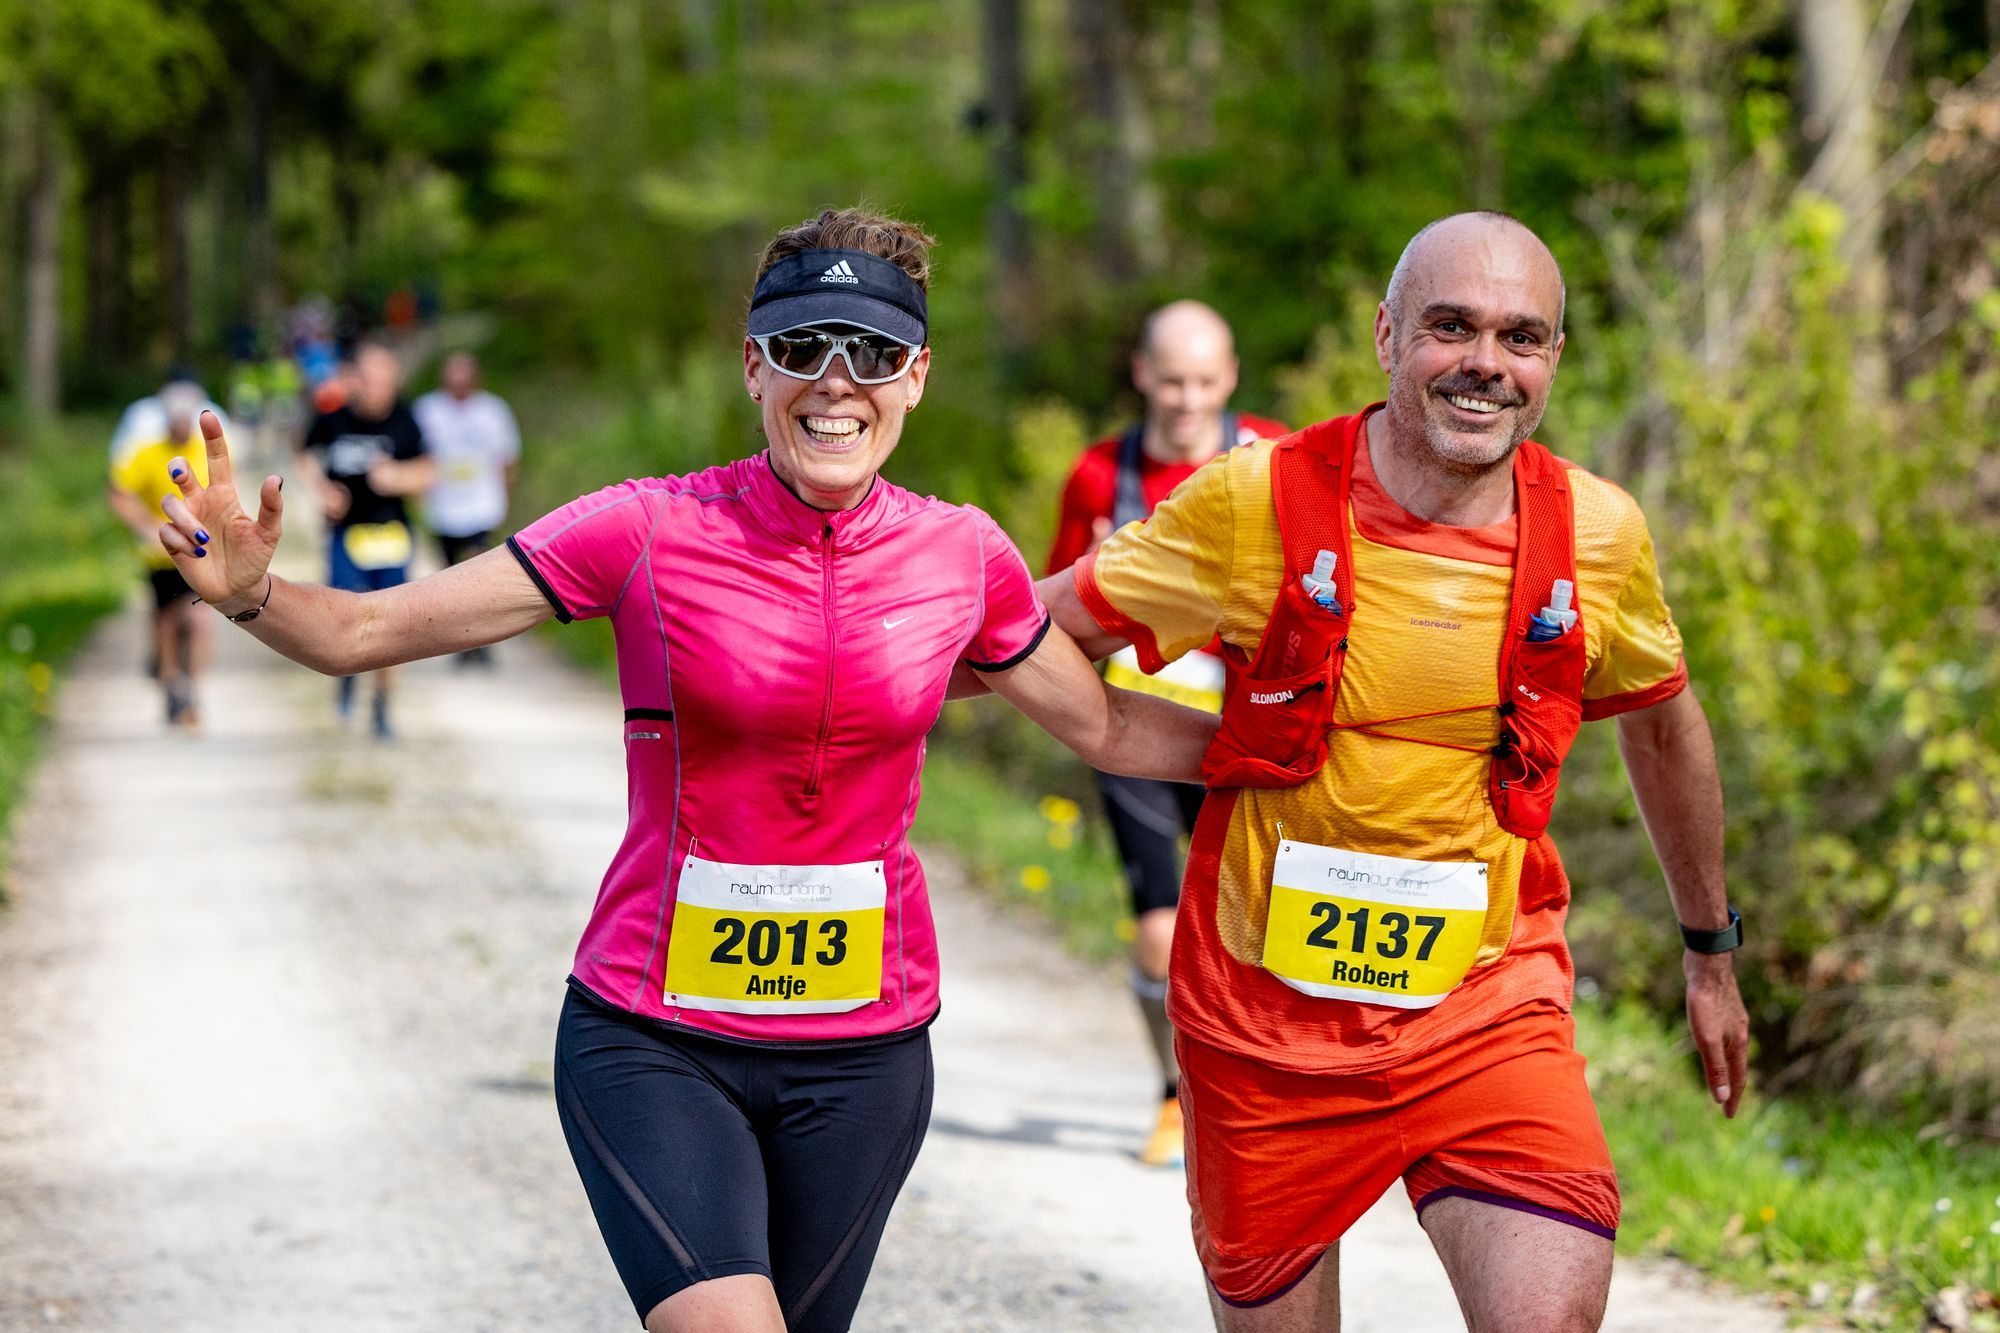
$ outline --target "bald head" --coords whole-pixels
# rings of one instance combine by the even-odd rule
[[[1177,351],[1216,349],[1222,356],[1234,358],[1233,337],[1230,327],[1212,307],[1196,300],[1179,300],[1160,307],[1148,316],[1143,327],[1139,350],[1141,355],[1152,355],[1163,350]]]
[[[1497,212],[1455,214],[1425,227],[1406,245],[1376,316],[1375,340],[1378,362],[1391,379],[1386,424],[1404,459],[1468,478],[1496,474],[1541,421],[1563,346],[1564,286],[1559,267],[1544,243],[1519,220]]]
[[[1554,294],[1554,332],[1560,335],[1566,310],[1566,286],[1554,256],[1533,230],[1508,213],[1483,210],[1450,215],[1426,225],[1407,243],[1391,275],[1384,301],[1393,319],[1402,322],[1414,279],[1428,275],[1432,267],[1478,254],[1501,260],[1508,267],[1552,285]]]
[[[1214,309],[1198,301],[1182,300],[1163,306],[1147,317],[1132,365],[1133,382],[1146,401],[1145,447],[1149,455],[1162,462],[1200,463],[1222,448],[1223,415],[1237,382],[1237,362],[1230,327]]]

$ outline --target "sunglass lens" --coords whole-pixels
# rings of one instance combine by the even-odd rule
[[[912,350],[905,345],[888,339],[860,338],[849,345],[849,352],[856,377],[865,381],[877,381],[892,378],[900,373]]]
[[[824,334],[809,332],[775,334],[766,341],[769,354],[777,367],[794,374],[811,376],[816,373],[823,364],[832,342],[831,338]]]

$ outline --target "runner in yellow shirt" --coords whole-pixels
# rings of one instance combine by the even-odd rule
[[[199,385],[188,379],[174,379],[154,397],[140,400],[129,406],[110,443],[107,503],[133,533],[152,597],[152,654],[165,702],[166,722],[192,730],[200,725],[198,679],[207,662],[212,640],[212,617],[194,615],[195,594],[175,568],[157,535],[165,516],[161,500],[177,491],[168,469],[175,456],[184,456],[201,484],[207,484],[205,455],[195,423],[200,410],[214,408]]]
[[[1732,1115],[1743,1089],[1747,1023],[1728,954],[1742,938],[1723,880],[1721,794],[1705,717],[1690,692],[1643,517],[1629,496],[1533,443],[1562,348],[1562,275],[1543,243],[1514,218],[1485,212],[1444,219],[1411,240],[1375,318],[1377,358],[1391,381],[1386,404],[1232,452],[1041,590],[1058,623],[1096,657],[1130,644],[1149,670],[1222,639],[1230,681],[1174,933],[1169,1014],[1178,1032],[1195,1239],[1225,1331],[1338,1329],[1340,1235],[1400,1177],[1474,1328],[1594,1329],[1603,1318],[1619,1204],[1615,1175],[1573,1042],[1571,965],[1562,933],[1570,888],[1546,828],[1563,759],[1581,721],[1617,715],[1627,768],[1681,923],[1691,1029],[1716,1103]]]

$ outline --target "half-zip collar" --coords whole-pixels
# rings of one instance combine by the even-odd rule
[[[821,548],[830,541],[833,549],[848,550],[895,517],[901,508],[892,497],[901,493],[877,476],[871,480],[869,492],[857,507],[829,512],[811,506],[794,494],[775,473],[768,448],[747,466],[744,499],[758,519],[774,533],[797,544]]]

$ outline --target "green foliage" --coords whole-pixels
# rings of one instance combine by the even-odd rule
[[[123,528],[110,516],[103,501],[104,473],[102,446],[109,424],[91,420],[66,423],[10,441],[0,427],[0,492],[8,496],[10,521],[0,527],[0,870],[4,870],[5,837],[12,810],[26,784],[57,684],[57,671],[96,621],[120,605],[130,585],[131,564]]]
[[[1926,1303],[1945,1287],[2000,1290],[2000,1161],[1906,1115],[1882,1119],[1857,1115],[1853,1105],[1828,1094],[1774,1101],[1752,1093],[1733,1122],[1720,1117],[1701,1085],[1687,1041],[1638,1006],[1585,1004],[1578,1009],[1578,1046],[1589,1058],[1588,1078],[1617,1164],[1624,1204],[1619,1237],[1620,1249],[1674,1256],[1735,1282],[1780,1288],[1864,1330],[1921,1328]]]
[[[1993,517],[1980,507],[1977,470],[1995,447],[1995,377],[1939,371],[1886,403],[1858,391],[1835,244],[1840,218],[1810,201],[1793,214],[1780,264],[1788,295],[1737,367],[1705,368],[1690,360],[1664,359],[1657,376],[1674,441],[1666,505],[1652,515],[1691,670],[1710,709],[1726,784],[1732,888],[1753,925],[1741,973],[1773,1068],[1956,1119],[1976,1119],[2000,1107],[2000,864],[2000,699],[1991,668],[2000,646],[1989,612],[2000,592]],[[1663,921],[1652,873],[1636,873],[1629,854],[1577,857],[1570,858],[1585,900],[1600,886],[1627,884],[1616,909],[1598,900],[1579,913],[1579,954],[1630,993],[1671,974],[1671,935],[1640,924]],[[1577,811],[1630,824],[1615,765],[1601,746],[1571,765]]]

